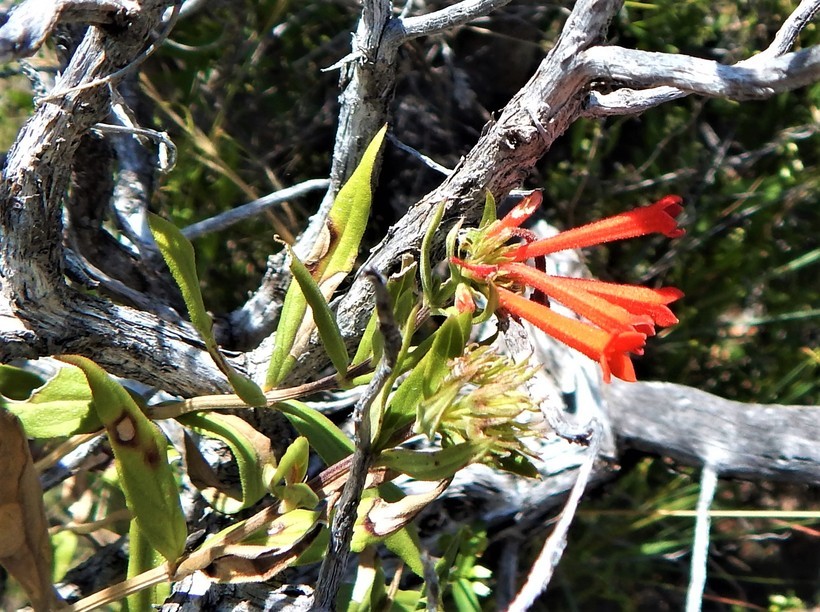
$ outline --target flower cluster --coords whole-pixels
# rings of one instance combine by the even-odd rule
[[[464,258],[453,257],[451,261],[472,281],[492,286],[498,297],[498,305],[509,313],[528,321],[546,333],[600,363],[605,381],[609,382],[612,375],[627,381],[637,380],[629,354],[642,354],[647,336],[655,335],[655,328],[673,325],[678,321],[667,305],[683,296],[679,289],[668,287],[660,289],[551,275],[544,271],[543,266],[531,267],[525,262],[567,249],[577,249],[658,232],[672,238],[683,234],[675,219],[682,209],[679,196],[667,196],[649,206],[639,208],[562,232],[553,237],[538,239],[532,232],[520,227],[541,204],[541,192],[534,192],[526,197],[503,218],[476,230],[470,230],[459,246]],[[582,321],[560,315],[548,307],[551,298],[584,317]],[[531,287],[534,291],[531,300],[520,293],[521,287]],[[519,243],[508,244],[515,237]]]
[[[533,376],[534,370],[526,361],[517,364],[510,358],[496,353],[488,346],[469,345],[462,356],[448,362],[449,373],[435,394],[420,404],[417,422],[417,432],[426,434],[431,440],[437,432],[441,435],[445,445],[453,445],[468,441],[491,441],[489,452],[490,456],[509,453],[524,455],[529,452],[520,439],[532,434],[532,429],[519,419],[526,412],[537,414],[537,408],[523,386]]]

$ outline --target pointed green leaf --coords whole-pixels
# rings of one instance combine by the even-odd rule
[[[384,543],[389,550],[404,561],[407,567],[419,577],[424,577],[424,567],[421,560],[422,554],[421,544],[414,524],[410,524],[405,527],[390,535],[385,538]]]
[[[269,438],[260,433],[244,420],[236,416],[211,412],[195,412],[178,417],[178,421],[196,433],[205,436],[219,439],[228,445],[236,462],[240,480],[241,494],[238,499],[220,490],[214,494],[209,491],[201,491],[208,501],[217,511],[232,514],[251,506],[260,500],[267,492],[263,479],[263,468],[274,460]]]
[[[149,214],[149,225],[155,241],[181,292],[190,316],[191,322],[205,343],[207,349],[221,371],[225,374],[236,393],[250,406],[266,406],[266,400],[260,388],[252,381],[232,368],[219,350],[212,330],[213,322],[205,307],[196,270],[195,253],[192,245],[176,226],[158,216]]]
[[[439,305],[434,302],[436,296],[437,290],[433,283],[433,278],[431,256],[432,241],[440,225],[443,215],[445,207],[445,202],[440,202],[426,231],[423,239],[420,254],[420,270],[422,289],[425,302],[435,307]]]
[[[493,442],[489,440],[460,443],[437,451],[419,451],[399,448],[383,451],[376,461],[375,465],[387,467],[405,474],[417,480],[436,481],[450,478],[459,470],[471,463],[478,461],[489,449]]]
[[[467,343],[472,320],[469,312],[448,318],[434,334],[431,348],[400,385],[391,398],[385,415],[379,444],[386,443],[395,431],[412,422],[416,416],[416,409],[421,401],[432,396],[448,373],[447,361],[461,355]]]
[[[48,438],[95,432],[103,427],[92,404],[92,393],[85,375],[79,368],[67,366],[59,369],[55,375],[40,387],[32,392],[29,398],[23,401],[6,401],[0,396],[0,404],[4,405],[21,420],[27,436],[34,438]]]
[[[275,405],[288,419],[297,431],[308,439],[310,445],[327,465],[332,465],[352,454],[354,447],[350,439],[329,419],[319,412],[296,400],[288,400]]]
[[[300,288],[310,309],[308,316],[312,314],[313,320],[318,330],[322,343],[338,374],[343,380],[346,375],[349,359],[346,346],[337,323],[336,318],[318,285],[305,266],[294,254],[290,247],[286,247],[290,256],[290,269],[294,279],[298,282]]]
[[[136,520],[131,520],[129,531],[129,548],[127,577],[132,578],[142,573],[150,570],[162,564],[163,560],[152,547],[150,541],[143,534]],[[139,612],[153,609],[154,604],[161,604],[170,593],[170,583],[164,583],[150,588],[142,589],[129,595],[125,600],[124,612]]]
[[[195,253],[192,245],[177,227],[168,221],[154,214],[149,214],[149,226],[159,249],[174,279],[179,287],[193,325],[210,349],[215,343],[212,334],[212,320],[205,307],[200,288],[196,270]]]
[[[519,452],[515,451],[498,459],[494,462],[497,468],[517,475],[529,478],[540,478],[540,473],[536,467],[529,458]]]
[[[319,506],[320,500],[318,496],[308,484],[300,482],[290,485],[274,487],[272,493],[283,502],[281,506],[286,512],[298,508],[313,510]]]
[[[187,530],[179,499],[177,484],[167,458],[166,441],[158,429],[143,413],[128,392],[101,368],[87,358],[74,355],[60,357],[60,360],[80,368],[86,376],[94,400],[93,405],[108,434],[122,488],[129,508],[152,547],[170,561],[174,561],[183,553]]]
[[[315,510],[295,509],[280,516],[268,525],[265,529],[261,529],[242,541],[241,545],[265,548],[269,551],[280,549],[290,549],[306,535],[311,532],[321,516],[321,512]]]
[[[388,279],[387,287],[393,305],[394,319],[398,321],[408,321],[414,306],[418,303],[416,276],[417,265],[410,255],[403,260],[401,270]],[[378,315],[374,309],[351,364],[353,366],[361,364],[367,359],[372,357],[372,362],[376,364],[381,357],[382,345],[381,336],[377,332]]]
[[[279,484],[283,480],[289,485],[296,483],[301,483],[304,479],[307,472],[309,457],[309,442],[307,438],[303,436],[299,436],[290,444],[279,461],[275,472],[268,482],[269,486],[274,486]]]
[[[382,149],[387,129],[386,124],[375,135],[365,151],[359,164],[345,184],[340,190],[329,213],[328,221],[331,241],[338,235],[338,242],[330,245],[328,256],[319,266],[319,277],[324,280],[340,272],[346,273],[351,270],[358,254],[359,246],[365,231],[370,212],[373,184],[375,180],[374,170]]]
[[[361,161],[348,180],[340,190],[329,213],[326,226],[314,246],[314,250],[304,263],[327,301],[341,282],[353,268],[370,212],[375,166],[381,150],[386,132],[386,125],[375,136],[365,151]],[[282,382],[307,344],[313,323],[305,320],[307,302],[298,282],[290,285],[283,305],[265,385],[267,389],[273,388]]]
[[[497,209],[495,200],[491,192],[487,191],[481,220],[478,228],[483,228],[497,220]]]

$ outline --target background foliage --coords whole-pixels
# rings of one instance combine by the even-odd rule
[[[547,219],[564,228],[674,192],[684,196],[686,237],[674,242],[631,241],[595,251],[587,261],[598,277],[680,287],[687,295],[675,308],[682,322],[653,343],[639,364],[639,378],[681,382],[733,399],[783,403],[820,404],[818,339],[820,236],[820,84],[762,102],[737,103],[689,98],[634,117],[578,122],[552,150],[526,186],[544,188]],[[304,179],[327,176],[335,129],[338,73],[321,71],[346,54],[359,6],[353,1],[219,0],[177,26],[168,44],[149,63],[143,76],[146,124],[168,131],[179,148],[179,165],[163,182],[155,210],[182,226]],[[623,477],[586,506],[586,514],[577,521],[552,597],[553,606],[568,609],[677,609],[685,588],[692,519],[662,516],[655,511],[694,508],[697,474],[679,471],[660,460],[626,458]],[[400,53],[403,75],[395,101],[394,132],[399,139],[450,167],[473,144],[483,125],[527,79],[555,37],[567,8],[521,1],[456,32],[413,42]],[[820,601],[818,526],[766,519],[727,519],[716,522],[709,609],[765,608],[797,596],[807,605]],[[793,5],[785,0],[657,2],[628,2],[610,31],[613,44],[735,62],[765,48]],[[197,260],[209,307],[219,314],[240,305],[263,271],[267,255],[278,249],[273,234],[292,239],[318,202],[319,195],[280,207],[266,216],[196,241]],[[371,226],[382,229],[441,177],[393,147],[388,150]],[[721,484],[720,508],[818,508],[817,491],[743,483]],[[7,147],[32,103],[24,78],[4,79],[0,108],[0,141]],[[820,42],[816,23],[803,31],[803,46]],[[475,546],[462,563],[468,570],[482,546]]]

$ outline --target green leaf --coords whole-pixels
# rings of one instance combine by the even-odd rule
[[[235,460],[239,474],[241,489],[241,493],[238,498],[218,489],[201,489],[200,491],[217,511],[232,514],[251,506],[261,499],[267,492],[263,478],[264,467],[274,461],[269,438],[260,433],[244,420],[236,416],[211,412],[196,412],[177,417],[179,422],[198,434],[220,440],[228,445]]]
[[[388,441],[394,432],[412,422],[416,415],[416,410],[421,401],[432,396],[448,373],[447,361],[462,354],[467,343],[472,319],[470,312],[448,317],[434,334],[431,348],[400,385],[391,398],[384,419],[380,440],[377,448]]]
[[[33,390],[43,385],[44,381],[39,376],[20,368],[8,365],[0,364],[0,395],[13,400],[23,401],[29,397]]]
[[[387,129],[385,124],[375,135],[365,151],[359,164],[352,174],[350,178],[340,190],[329,213],[330,237],[339,236],[337,244],[331,244],[326,262],[320,263],[320,278],[324,280],[340,272],[346,273],[351,270],[358,254],[359,246],[365,231],[370,212],[373,183],[375,179],[374,170],[383,145]]]
[[[481,220],[479,226],[480,230],[497,220],[497,209],[495,200],[491,192],[487,191],[485,199],[485,203]]]
[[[212,330],[213,322],[205,307],[196,270],[195,253],[192,245],[175,225],[153,214],[149,214],[149,225],[157,245],[181,292],[190,316],[191,322],[205,343],[207,349],[218,367],[226,376],[237,395],[250,406],[266,406],[266,399],[260,388],[251,380],[233,369],[219,350]]]
[[[380,153],[386,131],[386,125],[377,133],[364,153],[361,161],[349,179],[340,190],[329,213],[326,225],[316,242],[314,249],[304,263],[318,286],[322,295],[329,301],[334,291],[352,269],[355,262],[370,212],[372,193],[373,170]],[[265,385],[267,389],[273,388],[282,382],[306,347],[313,328],[313,321],[306,317],[307,302],[298,282],[290,285],[283,305]]]
[[[297,431],[308,439],[310,445],[327,465],[332,465],[352,454],[354,447],[351,441],[335,424],[322,414],[297,400],[288,400],[275,405],[288,419]]]
[[[78,368],[67,366],[59,369],[55,375],[39,388],[34,390],[26,401],[6,401],[0,396],[0,404],[4,405],[19,418],[28,436],[34,438],[48,438],[95,432],[102,428],[102,424],[93,406],[91,389],[84,373]]]
[[[289,511],[293,509],[300,508],[312,510],[318,507],[320,503],[319,497],[307,483],[297,483],[290,485],[273,487],[273,494],[282,501],[282,507],[285,511]]]
[[[150,541],[145,537],[136,520],[131,520],[129,534],[129,549],[127,577],[132,578],[142,573],[150,570],[162,564],[162,559],[152,547]],[[160,604],[170,593],[170,586],[167,582],[162,585],[156,585],[150,588],[142,589],[127,596],[125,600],[124,612],[139,612],[153,609],[154,604]]]
[[[465,579],[459,579],[452,584],[452,595],[455,602],[458,612],[481,612],[481,608],[480,603],[473,589],[471,582]]]
[[[293,277],[298,283],[312,314],[313,320],[318,330],[323,345],[340,378],[345,378],[349,361],[348,353],[334,314],[331,310],[327,300],[321,291],[318,285],[305,266],[296,256],[290,247],[286,246],[289,254],[291,263],[290,267]]]
[[[401,270],[397,273],[391,275],[387,283],[387,288],[392,300],[395,321],[408,321],[412,311],[417,302],[417,290],[416,275],[417,265],[410,255],[403,258]],[[360,341],[356,354],[351,362],[353,366],[361,364],[371,356],[375,364],[381,357],[382,345],[381,336],[377,331],[378,315],[374,310]]]
[[[404,528],[386,537],[384,541],[385,546],[393,553],[404,561],[407,567],[418,576],[424,578],[424,567],[421,560],[422,554],[421,545],[414,524],[409,524]]]
[[[539,478],[540,474],[538,470],[529,458],[522,454],[516,451],[497,459],[495,463],[497,468],[520,476],[531,478]]]
[[[259,530],[241,542],[242,547],[248,546],[259,547],[273,550],[282,549],[286,550],[291,548],[313,529],[321,516],[321,512],[316,510],[296,509],[281,515],[265,528]]]
[[[460,443],[437,451],[418,451],[400,448],[383,451],[376,460],[375,465],[387,467],[405,474],[417,480],[436,481],[450,478],[458,471],[470,463],[477,461],[488,451],[492,443],[490,440]]]
[[[268,482],[268,486],[274,486],[279,484],[283,480],[289,485],[296,483],[301,483],[304,479],[307,472],[309,457],[309,442],[307,438],[303,436],[299,436],[290,444],[279,461],[275,472]]]
[[[179,499],[177,484],[167,458],[166,441],[158,429],[142,412],[128,392],[101,368],[87,358],[75,355],[59,357],[60,360],[80,368],[86,376],[93,398],[93,405],[108,434],[122,488],[128,505],[141,531],[155,549],[172,563],[183,553],[187,530]]]
[[[330,539],[330,533],[327,525],[322,525],[318,533],[307,549],[302,552],[293,565],[306,565],[316,563],[322,561],[326,555]]]
[[[435,307],[439,306],[435,302],[437,290],[433,283],[433,278],[431,258],[431,254],[432,242],[436,232],[439,228],[445,207],[445,202],[440,202],[426,231],[423,239],[420,254],[420,270],[422,289],[425,303]]]
[[[177,227],[168,221],[154,214],[149,214],[149,224],[152,234],[163,257],[166,262],[174,279],[179,287],[193,325],[208,346],[209,350],[216,345],[215,341],[212,335],[212,320],[205,307],[200,288],[196,270],[195,253],[192,245]]]

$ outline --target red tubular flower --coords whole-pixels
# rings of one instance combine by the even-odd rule
[[[649,206],[632,210],[576,228],[562,232],[553,237],[523,245],[511,253],[512,259],[516,261],[523,261],[530,257],[541,256],[569,249],[575,249],[598,245],[617,240],[631,238],[658,232],[671,238],[678,237],[685,232],[677,226],[675,218],[682,210],[681,197],[669,195]]]
[[[601,364],[605,382],[609,382],[612,375],[627,381],[636,381],[635,372],[628,353],[642,354],[646,338],[655,334],[655,327],[673,325],[679,321],[667,306],[684,295],[677,289],[669,287],[658,289],[550,275],[522,262],[563,250],[581,248],[658,232],[670,237],[680,236],[683,232],[674,219],[683,210],[679,196],[667,196],[649,206],[627,212],[560,233],[554,237],[537,240],[519,228],[541,203],[541,193],[535,192],[525,198],[502,219],[495,222],[473,238],[464,248],[470,254],[482,253],[476,262],[453,257],[451,261],[476,281],[497,284],[499,306],[510,313],[528,321],[543,331]],[[531,287],[538,294],[561,303],[587,320],[581,321],[558,314],[534,298],[530,300],[512,290],[517,286]],[[510,246],[493,246],[515,237],[524,238],[525,244]],[[485,257],[489,253],[489,263],[483,263]]]
[[[641,353],[647,336],[636,331],[623,331],[612,333],[586,323],[557,314],[549,308],[499,286],[499,305],[512,314],[527,320],[546,333],[596,361],[601,365],[604,381],[609,383],[612,375],[630,382],[636,381],[634,368],[626,352]]]

